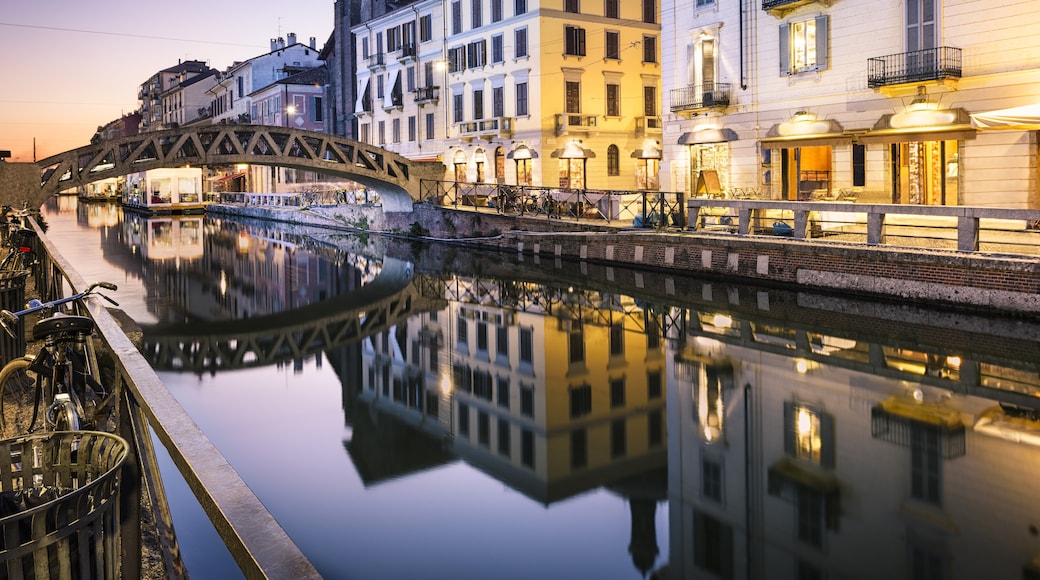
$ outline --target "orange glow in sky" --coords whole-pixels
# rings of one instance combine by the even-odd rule
[[[0,150],[10,150],[12,162],[30,162],[89,144],[98,128],[138,109],[137,93],[140,85],[157,72],[186,60],[202,60],[221,72],[234,63],[270,52],[270,39],[295,33],[298,42],[307,44],[313,35],[320,51],[334,28],[334,0],[295,0],[291,2],[267,0],[182,0],[173,3],[118,0],[75,2],[67,0],[38,0],[31,2],[5,2],[0,17]]]

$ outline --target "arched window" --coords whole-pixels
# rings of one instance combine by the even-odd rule
[[[610,144],[607,149],[607,164],[608,176],[618,176],[620,173],[620,162],[619,149],[616,145]]]

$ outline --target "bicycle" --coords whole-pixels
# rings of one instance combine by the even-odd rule
[[[95,291],[99,288],[114,291],[118,286],[105,282],[96,282],[80,293],[45,303],[35,299],[30,301],[26,309],[16,312],[0,309],[0,324],[9,335],[15,338],[21,318],[40,312],[40,317],[32,327],[33,341],[44,341],[39,354],[24,356],[10,360],[0,370],[0,429],[4,438],[23,435],[39,431],[71,431],[85,429],[105,430],[97,428],[107,419],[103,414],[114,395],[107,392],[101,383],[97,360],[91,339],[95,324],[90,317],[54,311],[60,306],[81,301],[89,295],[99,296],[118,307],[114,299]]]

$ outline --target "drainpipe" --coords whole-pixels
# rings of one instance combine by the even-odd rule
[[[739,32],[740,46],[739,53],[741,90],[747,90],[747,84],[745,74],[745,48],[744,25],[745,18],[744,11],[744,5],[746,0],[738,0],[739,10]]]

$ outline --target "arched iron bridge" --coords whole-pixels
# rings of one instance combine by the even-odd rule
[[[307,170],[352,180],[378,191],[384,198],[397,196],[403,203],[418,200],[420,194],[419,179],[440,179],[445,168],[439,162],[415,162],[379,147],[332,135],[284,127],[257,125],[204,125],[149,132],[95,143],[49,157],[36,163],[41,172],[40,201],[58,192],[100,180],[157,168],[246,164],[277,166]]]

